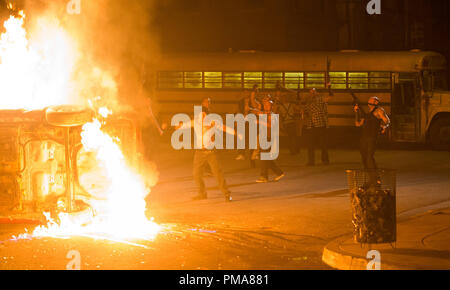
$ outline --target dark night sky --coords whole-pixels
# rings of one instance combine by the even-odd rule
[[[449,55],[450,51],[450,22],[449,18],[450,4],[448,0],[382,0],[382,15],[369,16],[366,11],[366,6],[369,0],[188,0],[161,1],[156,20],[157,25],[161,33],[161,43],[163,51],[227,51],[230,47],[234,50],[249,49],[268,51],[329,50],[351,49],[372,50],[398,50],[421,49],[434,50]]]
[[[371,16],[366,13],[366,6],[369,0],[130,0],[143,7],[152,7],[149,13],[153,18],[153,26],[149,31],[158,31],[159,44],[162,52],[219,52],[245,50],[276,51],[333,50],[351,49],[368,50],[401,50],[420,49],[440,52],[450,59],[450,0],[381,0],[383,14]],[[4,18],[8,12],[4,8],[0,7]],[[0,6],[5,6],[5,2],[1,1]],[[146,5],[146,1],[155,5]]]

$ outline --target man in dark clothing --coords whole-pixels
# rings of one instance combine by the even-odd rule
[[[377,139],[380,134],[384,134],[386,130],[390,125],[390,120],[386,113],[384,109],[379,106],[380,102],[377,96],[370,98],[368,103],[369,109],[369,113],[365,114],[360,120],[356,120],[355,124],[358,127],[362,127],[362,133],[360,143],[360,151],[362,159],[363,164],[365,169],[373,170],[377,169],[376,162],[374,156],[375,155]],[[354,109],[357,113],[360,109],[357,104]]]
[[[327,144],[328,114],[327,104],[332,94],[330,89],[330,94],[328,97],[324,97],[317,93],[316,89],[312,89],[309,96],[305,99],[305,112],[308,140],[308,166],[315,166],[315,148],[320,148],[322,152],[322,162],[325,166],[329,164],[329,158]]]

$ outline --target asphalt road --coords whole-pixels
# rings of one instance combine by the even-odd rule
[[[305,167],[305,151],[298,157],[283,153],[278,163],[287,173],[285,179],[277,183],[255,184],[259,170],[250,168],[247,161],[234,161],[235,152],[221,152],[220,157],[226,173],[226,179],[233,193],[233,203],[226,203],[215,185],[215,178],[207,177],[209,200],[195,202],[191,199],[196,193],[191,173],[193,152],[166,152],[157,156],[156,161],[159,172],[159,180],[148,199],[148,215],[164,228],[155,240],[125,241],[116,241],[79,237],[64,239],[42,238],[11,240],[11,235],[23,232],[26,226],[30,232],[33,228],[28,225],[0,225],[0,269],[65,269],[71,259],[66,257],[70,250],[79,251],[81,269],[257,269],[265,270],[280,269],[329,269],[321,260],[323,247],[330,241],[352,231],[349,196],[346,182],[345,169],[359,168],[359,152],[351,150],[334,150],[330,153],[332,165],[328,166]],[[400,219],[427,206],[450,200],[450,152],[437,152],[416,150],[406,151],[379,151],[376,156],[380,167],[397,169],[397,209]]]

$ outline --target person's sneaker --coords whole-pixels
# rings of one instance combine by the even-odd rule
[[[258,183],[267,183],[268,181],[268,179],[264,177],[260,177],[255,181]]]
[[[240,161],[245,160],[245,156],[241,154],[237,156],[235,160]]]
[[[274,181],[278,181],[282,179],[285,175],[285,173],[282,173],[282,174],[274,178]]]
[[[207,199],[207,195],[205,194],[200,194],[198,195],[194,197],[193,196],[193,200],[205,200]]]

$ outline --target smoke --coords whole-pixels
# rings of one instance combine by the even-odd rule
[[[156,8],[155,1],[129,0],[79,0],[81,7],[80,14],[68,14],[67,6],[70,0],[27,0],[24,6],[31,37],[33,34],[33,28],[39,27],[39,19],[54,19],[73,37],[78,55],[73,77],[77,86],[73,88],[74,95],[72,99],[76,102],[82,99],[101,97],[101,105],[107,105],[115,111],[127,112],[134,111],[142,123],[148,121],[148,107],[151,103],[153,89],[150,83],[152,69],[159,56],[159,42],[154,29],[153,20],[153,14]],[[157,100],[153,100],[154,105]],[[153,107],[153,111],[158,109]]]

